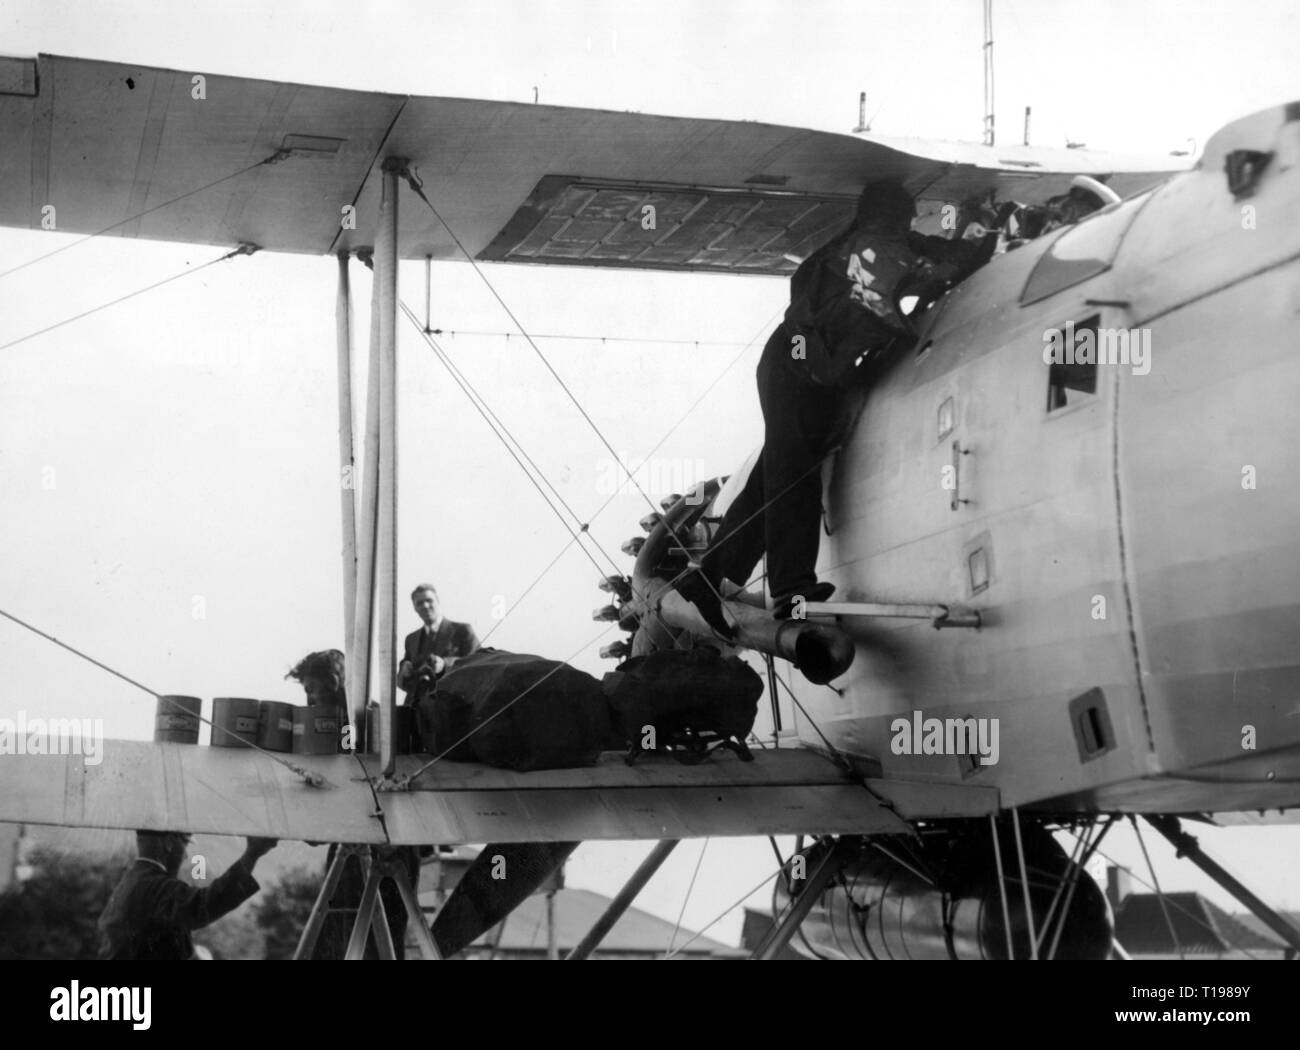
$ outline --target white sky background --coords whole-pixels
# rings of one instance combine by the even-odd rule
[[[300,700],[283,673],[305,651],[341,644],[333,259],[267,254],[234,260],[0,353],[0,605],[161,691]],[[843,131],[855,125],[860,90],[879,134],[979,140],[982,114],[981,4],[976,0],[911,3],[305,3],[103,4],[0,1],[0,53],[29,56],[39,52],[368,90],[531,101],[651,113],[758,120]],[[995,12],[999,141],[1020,142],[1023,106],[1033,105],[1033,143],[1161,153],[1204,139],[1228,119],[1300,96],[1300,9],[1289,3],[997,2]],[[752,368],[786,292],[784,280],[489,265],[495,285],[530,331],[735,344],[541,342],[542,348],[621,455],[642,457],[752,339],[748,352],[656,455],[693,478],[729,472],[762,438]],[[400,580],[434,579],[450,615],[488,632],[497,598],[513,602],[569,537],[410,327],[402,322]],[[460,336],[443,344],[581,516],[601,506],[608,455],[521,339]],[[0,343],[222,254],[220,250],[102,238],[0,280]],[[0,716],[102,717],[108,737],[150,738],[153,700],[7,622],[0,622]],[[492,638],[494,646],[562,658],[599,675],[596,569],[572,548]],[[1245,871],[1271,902],[1300,908],[1293,872],[1300,832],[1286,828],[1204,832],[1202,841]],[[697,930],[775,867],[767,842],[711,841],[683,922]],[[504,332],[513,327],[467,265],[434,264],[434,328]],[[613,892],[647,847],[587,844],[570,864],[569,883]],[[676,920],[700,847],[682,845],[638,904]],[[591,528],[622,571],[631,564],[617,549],[649,508],[635,494],[619,496]],[[64,234],[1,229],[0,270],[69,242]],[[1147,834],[1165,888],[1205,888],[1208,884]],[[354,267],[359,346],[368,334],[369,275]],[[423,266],[403,264],[402,295],[423,312]],[[1145,872],[1131,838],[1114,835],[1108,849]],[[710,932],[726,940],[738,935],[738,911]],[[56,469],[56,488],[42,488],[43,468]],[[194,597],[203,597],[206,619],[192,617]]]

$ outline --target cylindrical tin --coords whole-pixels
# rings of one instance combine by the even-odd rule
[[[256,742],[259,747],[276,752],[289,752],[293,751],[294,729],[293,719],[294,705],[285,702],[269,701],[261,701],[259,709],[259,718]]]
[[[343,710],[333,707],[309,706],[293,708],[293,753],[298,754],[334,754],[340,751],[341,730],[345,720]]]
[[[154,742],[172,742],[190,744],[197,744],[198,740],[202,702],[201,698],[182,695],[161,695],[158,699],[155,722]]]
[[[211,746],[219,747],[245,748],[256,742],[260,702],[254,699],[227,697],[216,697],[213,702]]]
[[[395,709],[395,748],[394,753],[400,755],[413,753],[412,741],[415,731],[415,707],[400,706]],[[366,707],[365,744],[367,753],[378,754],[380,750],[379,739],[379,714],[380,708],[376,703]]]

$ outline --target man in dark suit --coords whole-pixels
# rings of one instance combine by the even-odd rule
[[[190,837],[187,833],[137,831],[138,859],[117,885],[99,920],[102,959],[118,959],[180,961],[195,957],[191,931],[208,925],[242,904],[261,888],[251,874],[257,860],[276,845],[276,839],[247,838],[244,854],[208,888],[198,888],[177,878]]]
[[[399,666],[398,685],[408,693],[408,703],[414,704],[423,686],[429,686],[459,659],[479,649],[479,641],[471,625],[450,620],[442,616],[436,588],[432,584],[422,583],[411,594],[412,604],[425,625],[405,637],[405,657]]]

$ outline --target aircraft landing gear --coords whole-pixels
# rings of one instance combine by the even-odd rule
[[[395,953],[379,888],[383,879],[391,878],[396,886],[416,935],[423,959],[436,960],[441,958],[406,872],[400,853],[396,847],[339,844],[293,956],[295,960],[311,958],[326,918],[330,914],[356,914],[344,957],[347,961],[364,958],[367,934],[373,932],[380,959],[394,960]],[[355,855],[365,875],[364,887],[358,907],[331,908],[330,903],[342,877],[347,860]]]

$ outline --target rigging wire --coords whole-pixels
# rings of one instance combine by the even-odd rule
[[[1160,891],[1158,885],[1148,882],[1139,875],[1129,866],[1121,862],[1098,847],[1094,847],[1093,852],[1101,857],[1117,868],[1125,872],[1142,886],[1160,895]],[[1168,906],[1186,916],[1189,921],[1218,936],[1218,932],[1213,926],[1177,902],[1170,900]],[[1239,949],[1251,959],[1257,958],[1249,950]],[[1069,834],[1078,834],[1070,830]]]
[[[400,308],[417,330],[485,421],[538,490],[549,507],[602,577],[607,573],[578,538],[585,533],[596,549],[612,567],[615,574],[623,575],[618,565],[589,531],[590,522],[583,522],[549,481],[542,470],[530,457],[519,442],[454,363],[444,349],[423,328],[412,310],[403,301]],[[579,525],[578,531],[574,530],[542,489],[538,477],[554,494],[556,499]],[[662,622],[662,616],[656,609],[653,614]],[[523,463],[526,459],[531,469]]]
[[[1160,907],[1171,937],[1181,960],[1185,960],[1185,955],[1163,893],[1161,889],[1151,860],[1135,816],[1130,813],[1130,820],[1150,873]]]
[[[1081,878],[1086,874],[1085,867],[1118,819],[1112,815],[1094,837],[1095,820],[1089,822],[1086,827],[1086,836],[1080,837],[1073,827],[1070,832],[1080,839],[1080,845],[1084,846],[1076,862],[1069,889],[1066,894],[1062,908],[1062,913],[1053,938],[1048,950],[1047,960],[1054,960],[1059,943],[1064,931],[1066,919],[1073,897]]]
[[[545,484],[560,505],[565,509],[579,527],[579,531],[587,534],[597,549],[617,572],[618,566],[589,531],[590,522],[584,522],[547,478],[545,474],[470,381],[453,361],[447,351],[419,324],[418,319],[408,305],[402,302],[401,308],[411,322],[415,325],[421,336],[433,350],[478,410],[498,428],[513,445],[539,479]]]
[[[742,533],[744,527],[762,515],[773,504],[815,470],[819,470],[824,462],[838,451],[838,446],[829,451],[825,456],[779,492],[767,500],[733,530],[731,534],[719,542],[711,543],[705,552],[706,555],[719,550]],[[689,565],[666,582],[668,587],[673,587],[680,580],[693,571],[693,566]],[[685,543],[679,540],[679,545],[685,550],[690,550]],[[720,601],[728,600],[715,590]],[[838,693],[838,690],[828,684],[827,687]],[[675,530],[671,535],[677,536]]]
[[[306,780],[311,786],[322,786],[328,783],[320,774],[311,772],[288,761],[202,716],[181,707],[165,695],[160,693],[65,642],[0,608],[0,615],[150,695],[159,700],[164,700],[183,713],[211,726],[214,732],[219,731],[243,741],[242,745],[264,754]]]
[[[775,680],[784,688],[799,711],[816,732],[831,753],[832,760],[883,807],[894,812],[894,804],[873,789],[864,778],[859,776],[843,753],[830,741],[800,702],[791,687],[777,675]]]
[[[525,328],[452,228],[442,216],[424,192],[422,185],[413,171],[408,167],[404,173],[404,177],[413,191],[426,205],[451,238],[479,278],[519,330],[522,336],[586,422],[651,510],[656,512],[660,510],[646,493],[595,422],[537,345]],[[722,597],[718,589],[704,573],[700,577],[721,602]],[[669,532],[681,548],[687,546],[673,527],[669,525]]]
[[[39,256],[35,257],[5,271],[0,271],[0,279],[103,235],[119,227],[144,217],[180,201],[212,188],[262,166],[272,164],[289,156],[290,151],[282,148],[264,159],[140,212]]]
[[[91,308],[81,313],[15,339],[0,345],[0,350],[7,349],[69,324],[187,276],[197,273],[213,265],[241,255],[251,255],[258,249],[253,245],[241,245],[240,247],[196,267],[183,270],[169,277],[112,300]]]
[[[616,625],[611,623],[600,633],[571,654],[564,662],[557,662],[553,668],[500,708],[438,754],[411,773],[400,777],[396,782],[396,786],[400,789],[406,788],[423,773],[441,760],[461,744],[467,741],[489,723],[503,713],[560,670],[568,666],[570,662],[606,634]]]
[[[651,449],[646,455],[647,460],[652,457],[703,401],[713,389],[745,355],[771,323],[784,310],[780,310],[771,317],[767,323],[722,370]],[[619,493],[615,492],[589,517],[593,522],[613,501]]]
[[[486,633],[480,642],[480,647],[484,647],[492,635],[506,620],[509,616],[524,600],[558,562],[576,541],[576,535],[568,541],[513,603],[506,610],[493,626]]]
[[[586,335],[555,333],[530,333],[533,339],[568,341],[588,341],[604,343],[629,343],[659,345],[674,345],[699,347],[707,346],[729,347],[742,346],[746,348],[753,343],[743,344],[738,341],[704,340],[640,337]],[[454,329],[428,329],[429,334],[449,336],[455,338],[464,336],[479,337],[492,337],[510,339],[519,333],[478,330]]]
[[[669,953],[663,957],[669,960],[683,951],[692,943],[701,937],[710,929],[747,900],[762,889],[766,884],[779,876],[784,868],[778,868],[741,897],[729,906],[689,939]],[[806,855],[807,850],[801,850],[791,856]]]
[[[586,527],[585,523],[576,532],[547,494],[540,483],[510,442],[514,442],[513,436],[508,443],[491,419],[485,406],[480,406],[476,393],[472,393],[466,381],[462,381],[445,357],[443,352],[437,344],[425,336],[430,346],[476,409],[488,424],[490,428],[536,488],[548,506],[557,517],[575,542]],[[580,548],[600,573],[606,572],[584,545],[578,544]],[[407,306],[402,302],[402,310],[423,333],[422,328]]]
[[[682,903],[674,928],[670,937],[669,946],[664,956],[666,960],[670,955],[674,946],[676,938],[681,928],[681,924],[702,864],[703,859],[710,840],[707,836],[704,840]]]

